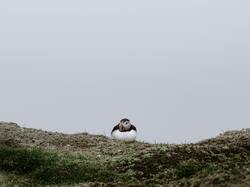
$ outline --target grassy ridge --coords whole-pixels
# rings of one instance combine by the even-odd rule
[[[178,145],[160,144],[148,144],[139,142],[127,143],[113,140],[103,137],[79,134],[75,135],[67,135],[55,133],[51,133],[30,129],[21,129],[17,126],[11,125],[0,126],[0,186],[42,186],[46,185],[53,186],[145,186],[154,186],[158,185],[169,186],[250,186],[250,130],[230,132],[224,134],[216,138],[203,141],[196,144],[182,144]]]
[[[151,156],[147,155],[133,157],[118,157],[114,159],[103,160],[84,156],[65,153],[58,153],[35,148],[31,149],[3,147],[0,148],[0,170],[29,178],[32,183],[39,184],[73,184],[83,182],[97,182],[119,184],[135,184],[146,185],[163,184],[163,182],[185,184],[190,180],[194,180],[196,185],[200,185],[202,180],[208,176],[213,177],[209,184],[218,184],[222,183],[233,184],[240,179],[245,179],[250,163],[250,156],[244,152],[236,152],[228,154],[220,153],[212,155],[208,154],[200,155],[196,157],[192,155],[185,155],[186,148],[180,149],[182,157],[173,156],[179,151],[172,151],[173,155],[169,155],[167,150],[162,151],[161,149],[156,150]]]

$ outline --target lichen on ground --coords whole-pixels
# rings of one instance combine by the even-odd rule
[[[23,128],[14,123],[6,123],[2,122],[0,125],[0,186],[106,186],[243,186],[250,186],[250,129],[245,129],[238,131],[230,131],[220,135],[216,138],[205,140],[195,144],[182,144],[178,145],[162,144],[152,144],[140,142],[133,142],[129,143],[113,140],[104,136],[94,135],[90,135],[86,133],[72,134],[54,133],[45,131],[27,128]]]

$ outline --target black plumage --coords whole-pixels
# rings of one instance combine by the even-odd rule
[[[137,131],[135,126],[131,124],[130,128],[127,130],[123,129],[122,133],[123,132],[127,132],[133,130]],[[112,132],[116,130],[119,130],[120,132],[119,124],[117,125],[113,128]]]

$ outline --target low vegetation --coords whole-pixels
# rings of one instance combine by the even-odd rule
[[[69,135],[19,127],[16,123],[0,123],[0,186],[243,186],[250,186],[250,129],[227,132],[213,139],[205,140],[195,144],[183,144],[179,145],[159,144],[151,144],[140,142],[134,142],[128,143],[113,140],[103,136],[91,135],[85,133]]]

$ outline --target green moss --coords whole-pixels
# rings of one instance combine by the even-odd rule
[[[12,148],[2,147],[0,150],[0,169],[6,171],[28,176],[43,183],[70,183],[74,182],[97,181],[101,181],[105,182],[109,181],[113,181],[117,176],[109,166],[102,162],[92,158],[88,158],[81,155],[60,154],[51,152],[44,151],[40,149],[28,149]]]

